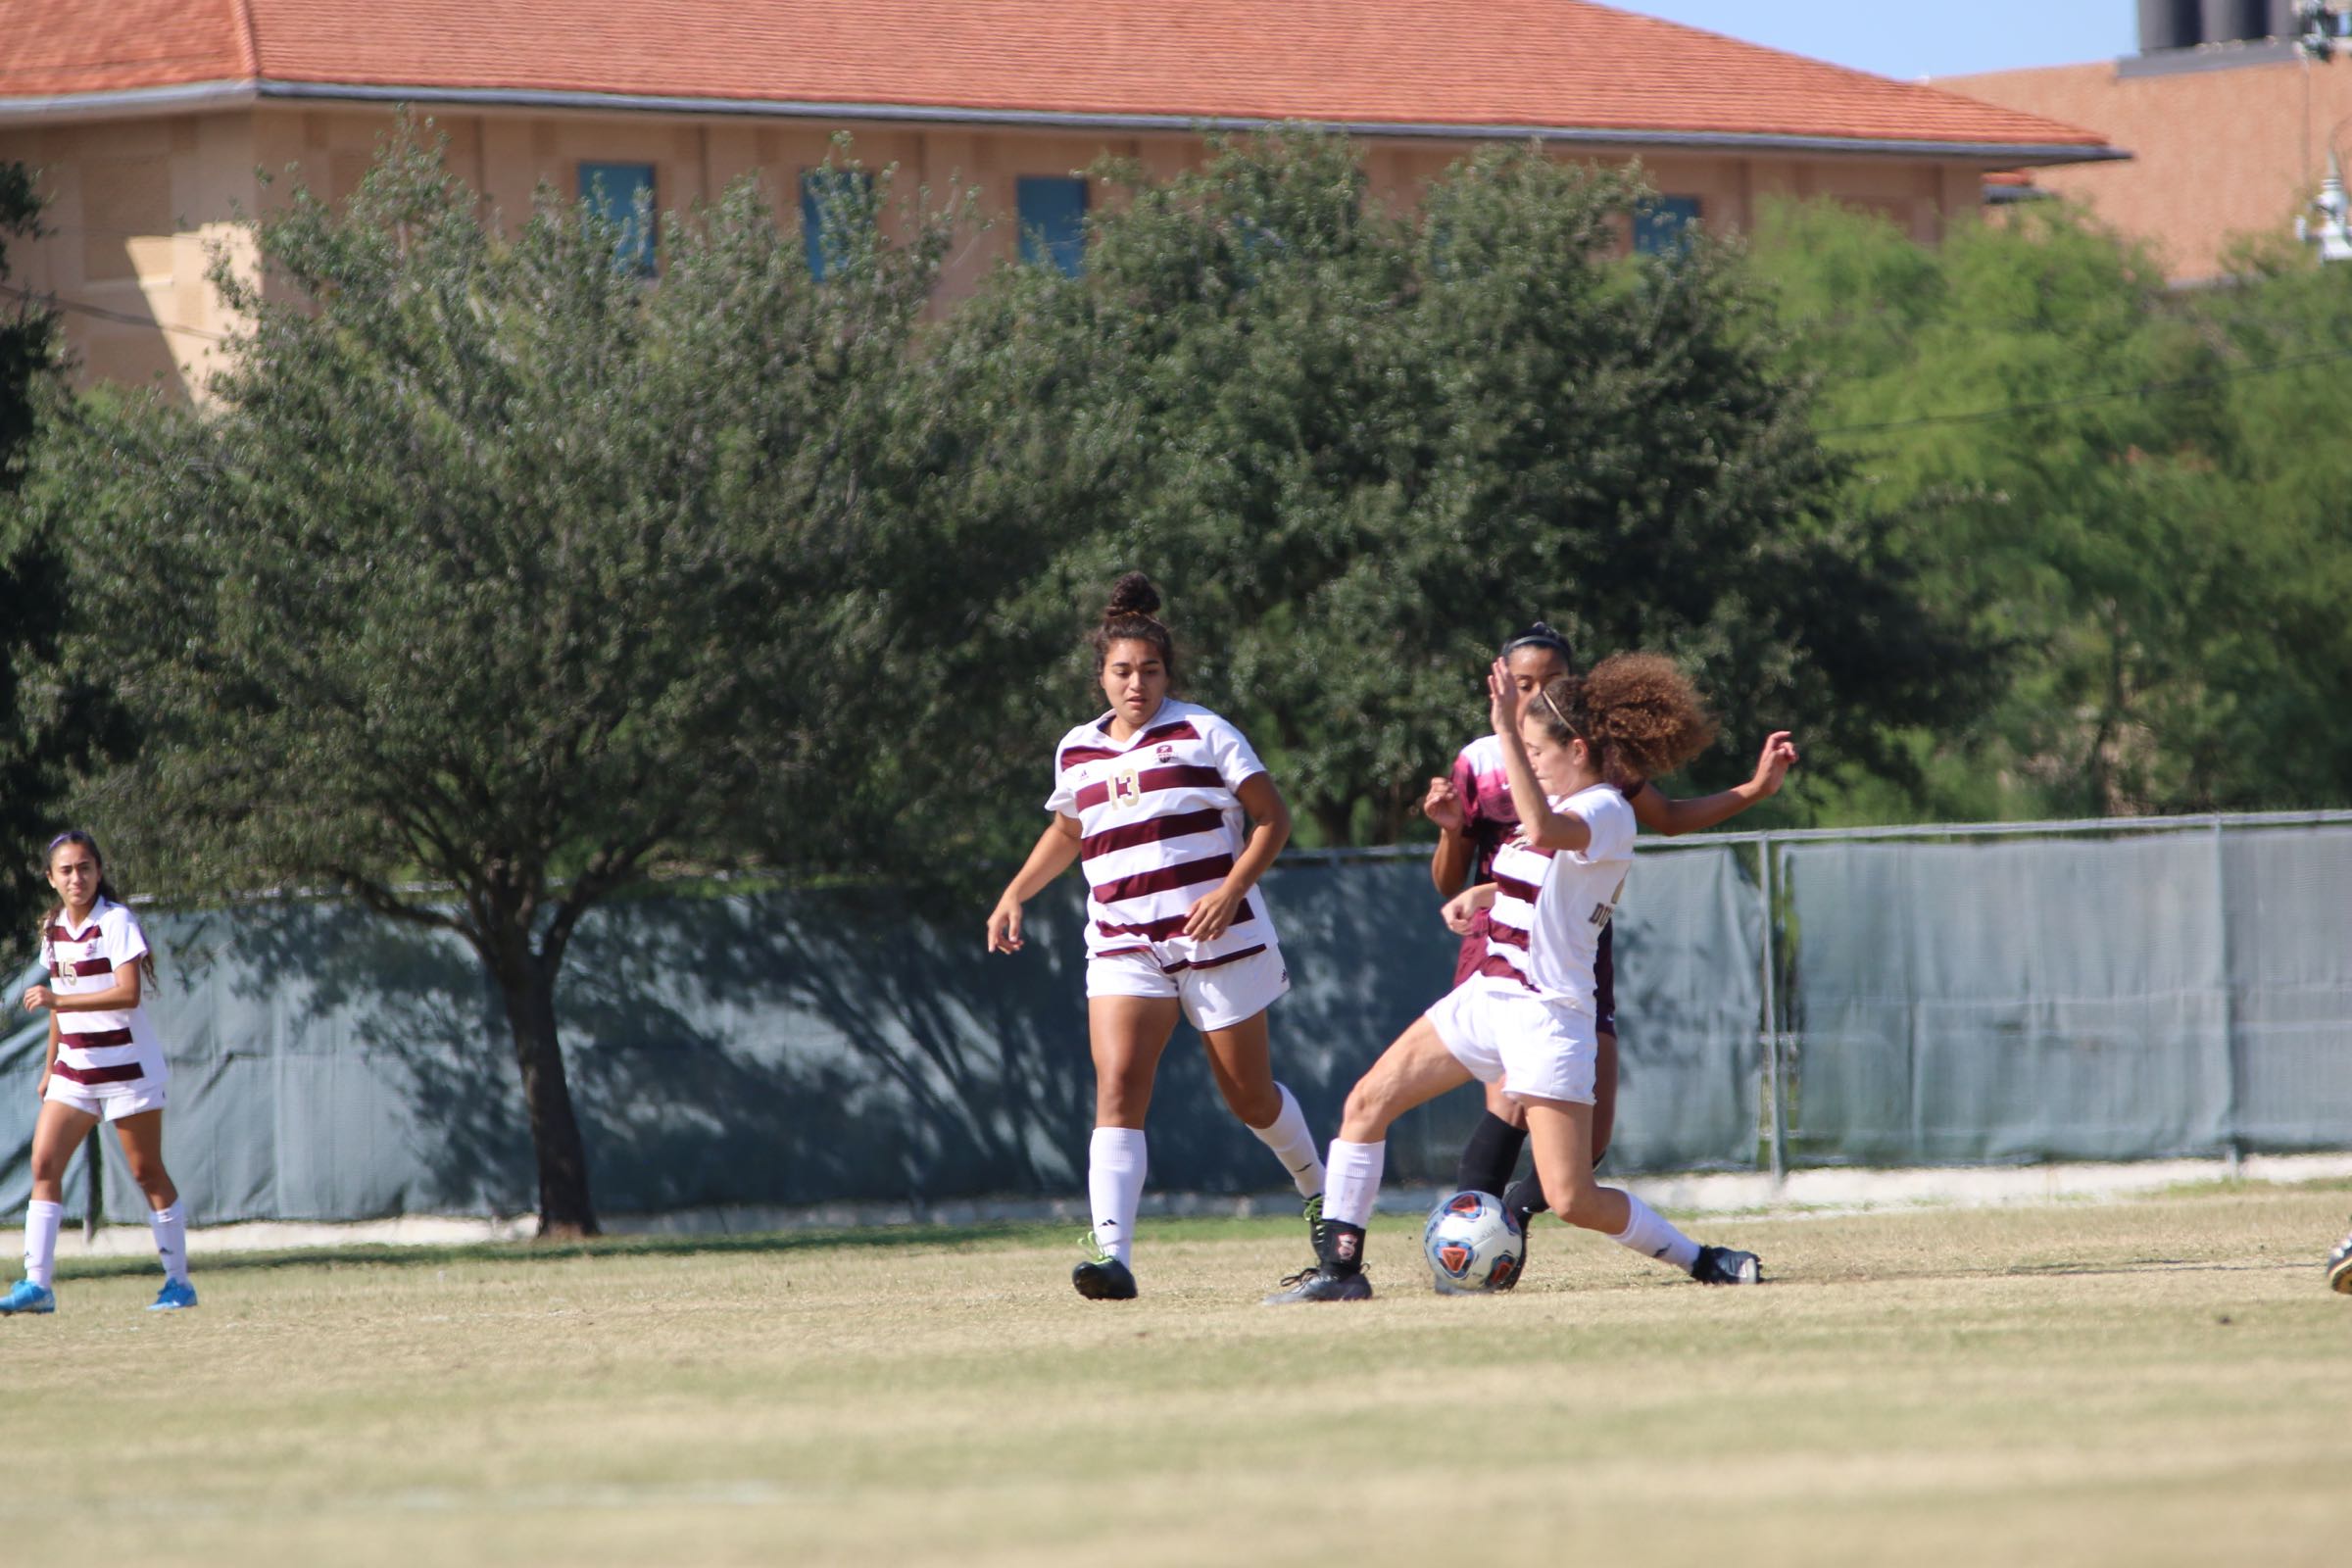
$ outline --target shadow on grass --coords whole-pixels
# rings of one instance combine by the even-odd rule
[[[498,1242],[447,1245],[366,1244],[211,1252],[198,1250],[191,1258],[194,1274],[361,1267],[444,1267],[454,1264],[525,1264],[604,1258],[782,1255],[836,1249],[936,1249],[962,1251],[1035,1246],[1074,1250],[1077,1228],[1067,1220],[816,1228],[770,1233],[718,1235],[617,1235],[585,1240]],[[1298,1232],[1301,1223],[1295,1215],[1157,1217],[1145,1220],[1154,1241],[1169,1243],[1254,1239]],[[156,1274],[155,1257],[143,1254],[58,1260],[60,1279],[95,1280]]]
[[[1067,1236],[1070,1226],[1025,1222],[987,1222],[964,1225],[937,1224],[808,1229],[778,1233],[720,1235],[619,1235],[581,1240],[498,1242],[448,1245],[366,1244],[194,1253],[191,1263],[196,1274],[341,1267],[443,1267],[456,1263],[524,1264],[598,1258],[784,1254],[828,1249],[941,1248],[960,1250],[1043,1243]],[[155,1273],[158,1265],[151,1255],[61,1259],[56,1267],[60,1278],[97,1279]]]

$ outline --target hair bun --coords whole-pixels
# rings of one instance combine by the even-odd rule
[[[1129,615],[1152,615],[1160,609],[1162,602],[1160,595],[1147,574],[1140,571],[1131,571],[1121,576],[1113,586],[1103,617],[1107,621]]]

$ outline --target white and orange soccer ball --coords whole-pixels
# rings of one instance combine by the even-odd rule
[[[1431,1212],[1424,1231],[1424,1249],[1437,1289],[1443,1293],[1483,1293],[1508,1290],[1516,1283],[1526,1254],[1522,1227],[1494,1195],[1465,1190],[1443,1200]]]

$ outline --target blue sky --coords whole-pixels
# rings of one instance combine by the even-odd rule
[[[2132,0],[1969,0],[1965,5],[1920,0],[1606,0],[1611,5],[1901,79],[2118,58],[2137,51],[2136,8]]]

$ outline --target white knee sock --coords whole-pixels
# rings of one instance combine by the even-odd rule
[[[1303,1114],[1289,1088],[1277,1083],[1282,1106],[1274,1123],[1250,1130],[1276,1154],[1292,1178],[1300,1197],[1308,1198],[1325,1191],[1325,1171]]]
[[[1628,1249],[1658,1259],[1686,1273],[1698,1256],[1699,1247],[1633,1194],[1624,1194],[1631,1209],[1626,1230],[1610,1238]]]
[[[150,1220],[157,1249],[168,1283],[186,1284],[188,1279],[185,1239],[185,1210],[177,1201],[168,1207],[151,1211]]]
[[[1098,1127],[1091,1138],[1088,1180],[1096,1243],[1121,1263],[1131,1262],[1132,1234],[1148,1168],[1146,1134],[1140,1129]]]
[[[1329,1150],[1325,1210],[1325,1219],[1362,1228],[1368,1225],[1379,1190],[1385,1159],[1385,1141],[1359,1144],[1334,1139]]]
[[[24,1252],[25,1278],[35,1285],[45,1288],[52,1287],[55,1252],[63,1214],[63,1203],[37,1200],[30,1200],[26,1211]]]

